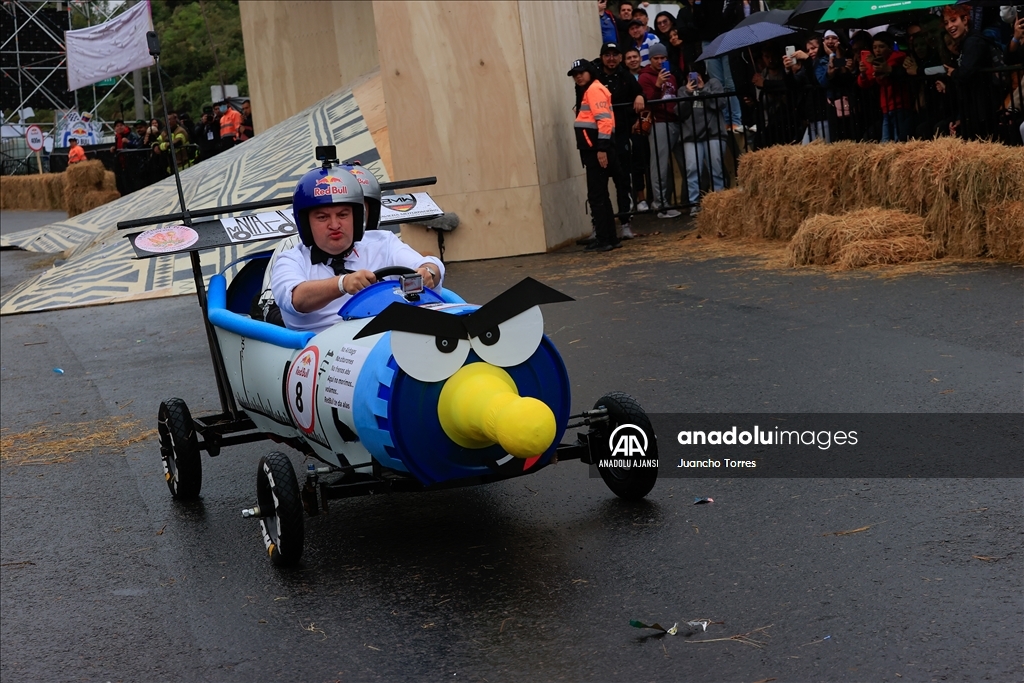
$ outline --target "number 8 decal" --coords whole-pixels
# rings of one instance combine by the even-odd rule
[[[317,347],[312,346],[302,350],[291,365],[286,382],[286,387],[289,410],[296,425],[304,432],[309,433],[313,431],[315,423],[315,409],[316,370],[319,365],[319,352]]]

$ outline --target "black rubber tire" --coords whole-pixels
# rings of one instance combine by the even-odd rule
[[[158,429],[160,450],[165,472],[165,478],[173,498],[180,500],[189,500],[198,498],[202,484],[202,464],[195,427],[186,403],[181,398],[171,398],[161,403],[158,414]]]
[[[623,424],[634,424],[648,435],[648,449],[646,454],[648,458],[657,459],[658,455],[657,443],[651,422],[638,402],[628,394],[621,392],[610,392],[595,403],[595,408],[607,408],[609,419],[608,426],[597,431],[597,438],[608,439],[614,429]],[[615,495],[626,500],[639,500],[645,497],[653,488],[657,480],[658,468],[614,468],[598,467],[598,471],[606,484]]]
[[[273,452],[260,459],[257,476],[257,500],[262,516],[260,522],[263,538],[271,560],[275,566],[293,566],[298,562],[303,552],[304,538],[304,523],[300,489],[291,460],[281,452]]]

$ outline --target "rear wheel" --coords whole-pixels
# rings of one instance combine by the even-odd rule
[[[657,460],[658,456],[657,442],[651,422],[638,402],[628,394],[621,392],[612,392],[598,400],[594,407],[608,409],[608,423],[600,429],[593,430],[592,438],[602,439],[605,445],[618,427],[625,425],[634,425],[646,434],[647,448],[641,460]],[[653,488],[657,480],[658,467],[602,467],[598,464],[598,470],[609,489],[619,497],[628,500],[638,500],[644,498]],[[632,457],[612,457],[610,453],[608,460],[636,460]]]
[[[180,500],[196,499],[199,495],[202,483],[202,466],[195,426],[185,402],[179,398],[171,398],[161,403],[158,414],[158,429],[161,457],[163,462],[167,484],[173,497]]]
[[[292,566],[298,562],[303,551],[304,539],[304,527],[300,488],[291,461],[281,452],[272,452],[260,460],[257,475],[257,500],[261,515],[260,523],[264,541],[271,560],[276,566]]]

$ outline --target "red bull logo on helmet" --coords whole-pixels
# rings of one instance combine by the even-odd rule
[[[335,176],[328,175],[317,180],[313,189],[313,197],[320,197],[336,195],[348,195],[348,190],[342,179]]]
[[[368,178],[367,179],[365,173],[362,169],[356,168],[352,168],[348,170],[356,179],[361,185],[369,186],[370,182]]]

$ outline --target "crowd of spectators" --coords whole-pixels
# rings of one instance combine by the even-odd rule
[[[889,142],[952,135],[970,139],[991,139],[1014,145],[1024,144],[1024,6],[950,5],[926,13],[894,15],[892,24],[869,31],[822,27],[822,32],[806,31],[698,62],[698,58],[711,41],[766,6],[756,0],[680,0],[676,13],[659,11],[651,22],[646,2],[598,0],[603,46],[594,62],[596,76],[611,92],[615,122],[615,182],[623,237],[630,237],[629,216],[633,211],[657,210],[660,218],[679,216],[672,204],[673,163],[685,179],[684,192],[692,213],[699,211],[700,192],[722,189],[726,184],[725,158],[735,160],[744,150],[772,145],[848,140]],[[639,85],[639,100],[629,83],[632,79]]]
[[[160,119],[140,120],[131,125],[119,119],[115,122],[114,166],[120,193],[126,194],[170,176],[173,171],[170,150],[172,141],[178,169],[182,170],[215,156],[254,136],[250,100],[243,100],[239,111],[230,102],[221,102],[203,107],[199,123],[194,122],[189,112],[184,110],[168,113],[167,120],[170,132]]]

